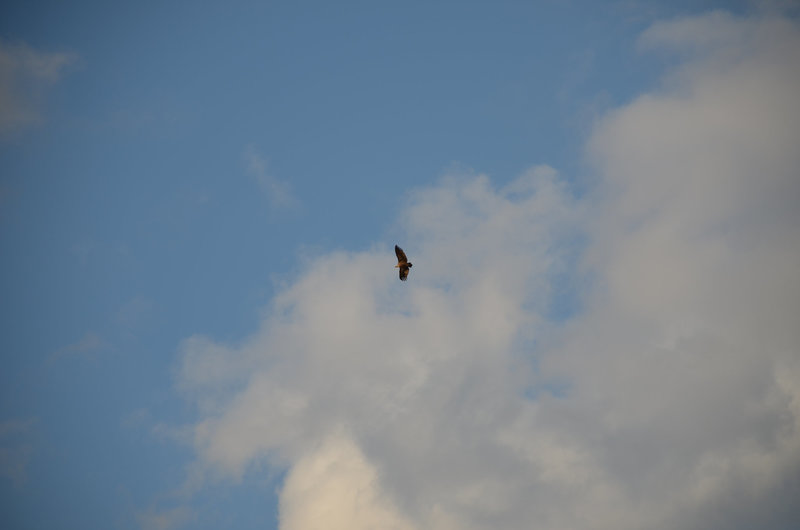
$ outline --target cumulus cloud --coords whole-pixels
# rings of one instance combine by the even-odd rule
[[[577,200],[554,169],[538,166],[500,189],[487,176],[455,175],[410,195],[401,224],[407,228],[404,248],[415,265],[410,282],[397,282],[388,243],[363,252],[337,252],[317,258],[274,302],[257,333],[235,346],[196,335],[182,343],[179,387],[199,410],[192,443],[207,474],[236,479],[263,464],[289,469],[280,497],[282,529],[331,528],[509,528],[664,529],[785,527],[800,516],[795,504],[800,476],[800,332],[795,322],[800,311],[799,148],[800,128],[800,31],[794,21],[773,17],[746,19],[716,13],[654,25],[642,37],[642,46],[686,54],[658,89],[607,115],[596,127],[587,149],[599,176],[591,191]],[[563,321],[550,310],[565,277],[584,286],[580,312]]]
[[[0,42],[0,133],[8,133],[38,122],[41,118],[41,109],[44,92],[59,80],[65,67],[75,62],[76,56],[71,53],[37,51],[24,43],[12,44]]]
[[[330,528],[347,528],[355,530],[379,528],[389,530],[410,530],[414,527],[401,516],[391,502],[378,492],[379,483],[376,470],[365,459],[358,447],[343,433],[334,433],[328,438],[312,453],[296,462],[286,479],[281,506],[281,527],[288,530],[325,527]]]

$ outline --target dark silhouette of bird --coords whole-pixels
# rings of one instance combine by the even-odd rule
[[[399,269],[399,279],[402,281],[406,281],[409,273],[410,268],[412,267],[412,263],[408,262],[408,260],[403,250],[399,246],[395,245],[395,252],[398,260],[398,264],[394,267]]]

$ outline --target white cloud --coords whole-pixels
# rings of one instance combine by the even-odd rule
[[[784,527],[800,515],[792,503],[800,470],[800,291],[799,170],[800,106],[800,34],[795,23],[779,18],[741,19],[719,13],[656,25],[644,34],[641,42],[658,49],[691,42],[682,63],[659,89],[611,113],[597,125],[588,148],[599,174],[596,187],[581,200],[573,198],[552,168],[537,167],[502,189],[495,189],[487,177],[453,177],[411,194],[401,223],[407,230],[404,248],[415,265],[408,283],[396,281],[389,244],[360,253],[333,253],[313,261],[295,283],[277,297],[259,332],[235,347],[199,336],[183,343],[179,387],[200,406],[193,439],[201,467],[236,479],[262,463],[290,469],[280,499],[282,529],[319,528],[318,517],[332,520],[326,527],[448,528],[566,528],[663,529]],[[583,312],[562,323],[548,318],[556,280],[566,276],[582,282],[584,274],[594,279],[582,299]],[[579,264],[569,262],[578,235],[589,242]]]
[[[65,67],[75,62],[76,56],[71,53],[53,52],[40,52],[23,43],[13,44],[0,42],[0,135],[18,130],[41,120],[41,106],[44,92],[59,80]]]
[[[365,459],[358,447],[343,433],[336,433],[325,439],[317,449],[297,462],[286,479],[281,504],[281,528],[288,530],[315,528],[366,530],[378,528],[389,530],[409,530],[414,527],[402,518],[395,507],[377,490],[380,485],[376,470]]]

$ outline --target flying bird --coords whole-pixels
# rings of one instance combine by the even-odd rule
[[[406,281],[409,273],[409,269],[412,267],[412,263],[408,262],[408,260],[403,250],[399,246],[395,245],[395,252],[398,260],[398,264],[394,267],[399,269],[399,280]]]

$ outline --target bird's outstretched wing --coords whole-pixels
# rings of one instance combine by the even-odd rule
[[[408,260],[403,250],[399,246],[395,245],[395,252],[399,263],[395,266],[399,269],[399,277],[401,281],[406,281],[409,274],[409,271],[412,265]]]
[[[398,260],[398,264],[402,265],[403,264],[407,263],[407,258],[404,252],[399,246],[395,245],[395,252]],[[401,274],[401,279],[406,279],[402,277],[402,275]],[[406,272],[406,277],[407,275],[407,270]]]

